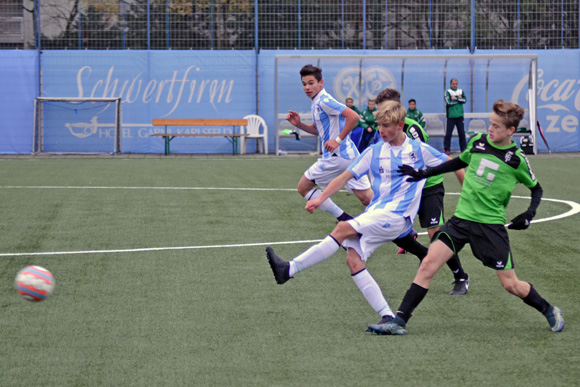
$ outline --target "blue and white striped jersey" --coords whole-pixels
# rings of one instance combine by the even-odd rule
[[[408,176],[402,175],[398,172],[399,167],[404,164],[420,169],[439,165],[446,161],[448,156],[425,143],[406,137],[405,142],[400,146],[394,147],[382,141],[367,148],[360,156],[355,159],[348,169],[357,179],[368,174],[370,178],[373,191],[373,199],[364,211],[379,210],[386,210],[409,218],[413,220],[417,214],[420,203],[422,189],[425,183],[425,179],[418,182],[407,182]]]
[[[337,137],[344,128],[346,120],[341,114],[347,107],[338,101],[323,89],[322,89],[312,101],[311,110],[313,117],[313,121],[317,129],[322,145],[323,152],[322,159],[329,159],[333,154],[329,152],[324,148],[324,143]],[[358,150],[348,135],[333,153],[345,159],[353,159],[360,154]]]

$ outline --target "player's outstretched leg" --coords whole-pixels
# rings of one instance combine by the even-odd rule
[[[418,237],[418,233],[413,229],[412,229],[409,234],[412,238],[416,240]],[[407,252],[408,251],[401,247],[397,252],[396,254],[406,254]],[[424,257],[420,257],[421,260]]]
[[[291,278],[289,274],[290,263],[283,260],[276,255],[274,251],[271,247],[267,247],[266,250],[267,255],[267,259],[273,272],[274,277],[277,283],[281,285],[288,281]]]
[[[559,332],[563,330],[564,326],[564,320],[562,311],[557,307],[552,305],[544,315],[546,318],[553,332]]]

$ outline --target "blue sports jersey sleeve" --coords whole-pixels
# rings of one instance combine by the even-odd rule
[[[357,157],[355,159],[352,163],[347,169],[350,173],[351,172],[356,180],[360,179],[360,177],[367,175],[370,169],[372,158],[372,147],[368,147]]]
[[[434,167],[439,165],[443,163],[447,160],[448,156],[429,145],[430,144],[421,143],[421,150],[426,167]]]

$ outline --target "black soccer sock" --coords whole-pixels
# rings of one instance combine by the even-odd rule
[[[447,261],[447,265],[452,272],[454,276],[455,279],[458,280],[467,278],[467,274],[464,272],[457,254],[454,254],[452,258]]]
[[[550,309],[550,304],[544,299],[540,296],[531,283],[530,284],[531,288],[529,294],[524,298],[522,298],[523,302],[528,305],[533,307],[541,313],[544,314]]]
[[[420,243],[410,233],[405,236],[394,240],[393,241],[397,246],[418,257],[421,262],[426,255],[429,249]]]
[[[406,293],[397,311],[396,315],[401,318],[406,322],[410,319],[414,310],[424,298],[428,291],[428,289],[422,287],[414,283],[413,283]]]
[[[336,219],[339,221],[346,221],[354,218],[346,212],[344,212]]]

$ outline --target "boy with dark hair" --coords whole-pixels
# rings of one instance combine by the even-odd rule
[[[359,152],[363,152],[367,147],[377,142],[380,138],[377,127],[375,115],[377,111],[376,103],[374,99],[369,99],[367,104],[367,108],[360,114],[362,123],[361,125],[363,129],[360,141],[358,147]]]
[[[321,195],[321,191],[315,187],[317,186],[323,189],[337,176],[346,170],[359,153],[349,136],[359,119],[358,114],[344,104],[340,103],[323,88],[324,82],[321,68],[309,64],[304,66],[300,71],[304,93],[312,100],[311,109],[313,120],[313,124],[306,124],[302,122],[299,113],[290,110],[285,119],[299,129],[318,136],[322,142],[323,154],[316,162],[307,169],[298,184],[297,191],[307,200],[312,200]],[[348,191],[354,193],[364,206],[368,205],[372,197],[372,190],[367,177],[357,180],[353,179],[344,186]],[[352,218],[329,198],[322,204],[320,208],[336,217],[339,221]]]
[[[424,128],[426,123],[425,119],[422,112],[417,109],[416,99],[411,99],[408,101],[409,107],[407,111],[407,117],[415,121]]]
[[[359,120],[355,127],[349,135],[351,139],[357,148],[357,150],[363,133],[363,126],[364,122],[362,120],[362,113],[358,107],[354,105],[354,99],[351,97],[346,97],[345,102],[346,106],[356,112],[359,116]]]
[[[464,183],[455,214],[439,231],[429,249],[428,254],[422,262],[411,286],[406,293],[394,319],[382,323],[370,325],[369,330],[378,334],[405,335],[407,323],[415,309],[424,298],[435,274],[447,260],[469,243],[474,256],[485,266],[495,269],[499,280],[506,291],[517,296],[544,315],[552,331],[559,332],[564,328],[563,314],[559,308],[548,303],[530,283],[522,281],[515,274],[514,263],[507,231],[504,226],[506,219],[505,209],[516,184],[521,183],[531,190],[531,203],[526,211],[512,219],[508,229],[523,230],[528,228],[540,203],[543,191],[524,154],[511,138],[524,114],[524,108],[501,99],[494,103],[490,121],[489,134],[479,133],[471,139],[465,151],[456,158],[434,168],[419,169],[405,164],[398,171],[411,177],[407,181],[420,181],[426,177],[467,167]]]

